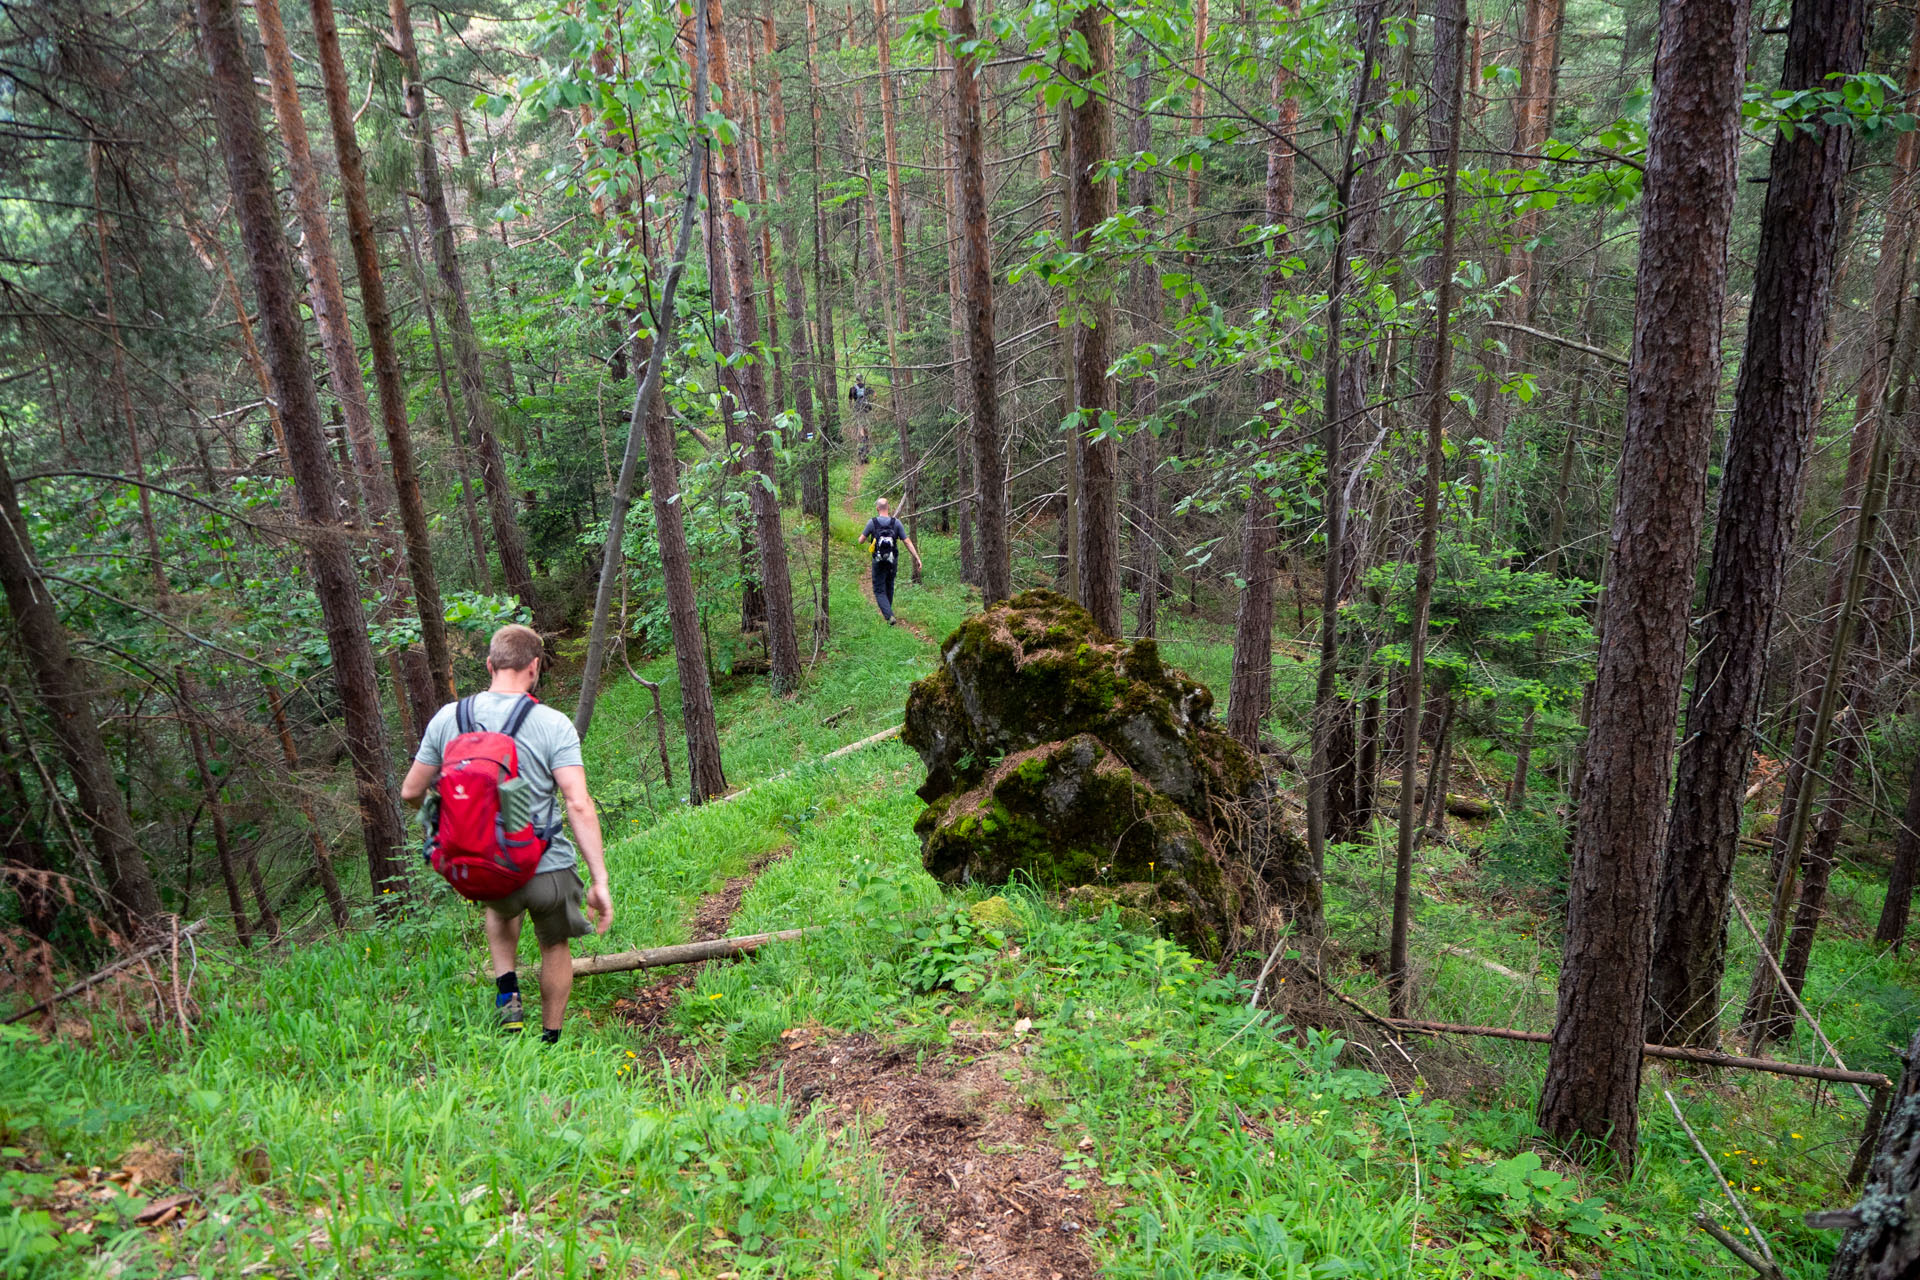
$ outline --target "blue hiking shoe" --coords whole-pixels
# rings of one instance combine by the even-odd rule
[[[518,991],[496,995],[496,1012],[502,1031],[516,1033],[524,1031],[524,1016],[522,998]]]

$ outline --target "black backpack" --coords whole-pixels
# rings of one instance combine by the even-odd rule
[[[876,562],[892,565],[897,562],[896,541],[890,524],[876,530],[874,558]]]

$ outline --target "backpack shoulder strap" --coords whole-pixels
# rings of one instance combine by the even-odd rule
[[[537,703],[536,699],[529,695],[522,695],[511,712],[501,731],[511,738],[515,738]]]
[[[463,734],[475,732],[477,727],[472,708],[473,698],[469,696],[461,699],[456,704],[456,728],[458,733]]]

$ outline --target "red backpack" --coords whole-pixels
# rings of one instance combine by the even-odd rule
[[[457,736],[446,746],[436,788],[439,808],[427,852],[430,865],[462,896],[484,902],[504,898],[531,881],[550,840],[550,829],[544,831],[533,823],[524,783],[520,781],[516,736],[538,701],[530,695],[522,695],[500,732],[481,729],[474,717],[471,696],[456,703]]]

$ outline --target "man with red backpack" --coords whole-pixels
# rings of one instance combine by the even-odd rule
[[[402,800],[415,808],[427,803],[428,860],[460,893],[485,905],[485,928],[497,986],[496,1009],[503,1030],[521,1031],[525,1022],[516,968],[522,916],[531,916],[540,950],[543,1041],[556,1043],[572,985],[571,938],[608,929],[613,917],[598,816],[586,784],[580,740],[569,718],[532,697],[544,663],[542,639],[529,627],[508,624],[493,634],[487,660],[489,690],[441,708],[429,723],[401,789]],[[583,885],[576,871],[576,847],[590,869],[591,883]],[[558,818],[563,803],[572,841]]]

